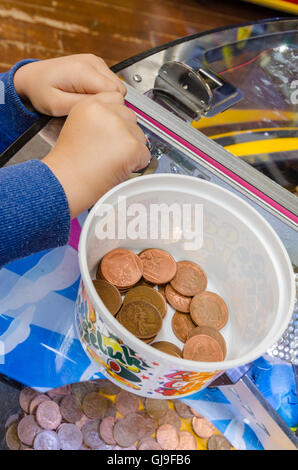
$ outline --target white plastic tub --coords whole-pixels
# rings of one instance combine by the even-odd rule
[[[277,235],[268,223],[249,205],[232,193],[218,186],[196,178],[178,175],[159,174],[132,179],[114,188],[101,198],[89,213],[82,231],[79,247],[79,260],[82,277],[76,305],[75,315],[78,334],[84,348],[91,360],[98,365],[98,370],[123,388],[145,396],[161,398],[186,396],[206,386],[225,370],[246,364],[264,354],[280,337],[290,321],[294,304],[295,287],[293,270],[285,248]],[[217,292],[225,301],[229,310],[229,321],[221,331],[227,343],[227,356],[223,362],[196,362],[172,357],[153,348],[130,333],[110,314],[96,293],[92,283],[100,259],[108,252],[117,247],[129,248],[137,253],[144,249],[157,247],[169,251],[177,261],[187,259],[198,263],[206,273],[208,280],[207,290]],[[106,203],[117,207],[120,196],[125,196],[127,208],[131,203],[142,203],[149,211],[150,205],[160,203],[203,204],[203,244],[199,250],[185,251],[182,240],[177,239],[178,228],[173,227],[173,235],[168,239],[111,239],[99,240],[96,235],[98,228],[98,212]],[[167,339],[182,347],[170,328],[173,309],[169,309],[162,330],[157,339]],[[116,228],[119,216],[116,211]]]

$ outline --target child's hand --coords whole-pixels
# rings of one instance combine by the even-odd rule
[[[28,63],[19,68],[14,75],[14,85],[18,95],[29,100],[35,109],[42,113],[53,116],[64,116],[68,114],[73,106],[83,98],[90,94],[96,94],[100,92],[109,92],[118,91],[125,97],[126,90],[125,86],[121,80],[111,71],[102,59],[92,54],[78,54],[69,56]]]
[[[72,218],[89,208],[107,191],[117,184],[125,180],[131,172],[146,166],[150,159],[150,153],[146,146],[146,139],[144,134],[136,123],[136,114],[124,105],[124,99],[120,92],[108,92],[89,97],[74,106],[70,112],[54,148],[43,160],[56,176],[62,185],[69,203],[70,213]]]

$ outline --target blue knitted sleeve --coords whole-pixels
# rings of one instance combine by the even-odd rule
[[[63,189],[59,181],[47,166],[42,161],[36,160],[31,161],[0,169],[0,267],[18,258],[24,257],[36,252],[67,244],[70,228],[70,217],[68,203]]]
[[[12,69],[5,73],[0,73],[0,154],[11,144],[40,117],[40,113],[31,111],[23,104],[14,87],[13,80],[15,72],[22,66],[35,60],[31,59],[27,59],[21,61],[14,65]]]

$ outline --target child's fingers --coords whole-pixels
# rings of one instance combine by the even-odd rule
[[[104,61],[103,59],[97,56],[91,54],[90,60],[98,72],[104,74],[108,79],[113,80],[116,84],[118,89],[123,96],[125,96],[127,91],[124,82],[113,72],[111,70]]]
[[[87,65],[89,66],[82,66],[76,76],[74,82],[75,88],[74,92],[89,94],[94,94],[102,92],[109,92],[120,91],[120,86],[119,84],[120,80],[116,80],[112,79],[103,71],[98,71],[95,67]]]

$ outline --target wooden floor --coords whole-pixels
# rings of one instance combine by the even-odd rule
[[[135,54],[179,37],[218,27],[277,16],[278,12],[237,0],[69,0],[0,0],[0,71],[6,70],[18,60],[29,57],[41,59],[81,52],[92,52],[105,59],[108,64],[112,65]]]

